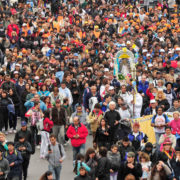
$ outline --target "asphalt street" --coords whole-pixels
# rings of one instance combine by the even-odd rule
[[[48,170],[48,162],[39,158],[40,156],[40,150],[36,148],[36,150],[35,154],[31,156],[31,158],[28,173],[28,180],[39,180],[41,175],[47,170]],[[72,180],[74,179],[73,166],[72,150],[71,143],[69,143],[65,148],[66,154],[66,158],[63,163],[62,167],[60,180]],[[89,147],[92,147],[92,136],[88,136],[87,138],[86,149]],[[14,140],[14,134],[8,134],[7,137],[7,141],[11,141]],[[18,129],[20,129],[20,123],[18,123]]]

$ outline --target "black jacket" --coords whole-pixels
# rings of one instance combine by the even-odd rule
[[[117,119],[118,122],[121,118],[119,112],[115,110],[113,111],[110,110],[106,112],[104,116],[105,119],[108,125],[112,128],[118,127],[118,125],[115,126],[114,124]]]
[[[107,157],[101,157],[98,161],[98,163],[95,174],[96,176],[97,178],[98,176],[98,180],[110,180],[110,163]]]
[[[127,162],[126,162],[122,164],[121,165],[118,172],[118,176],[117,180],[124,180],[125,178],[128,174],[131,174],[135,176],[136,180],[139,180],[142,175],[142,167],[140,163],[136,163],[135,161],[134,166],[134,168],[132,169],[127,166]]]
[[[18,142],[15,143],[15,148],[20,152],[21,152],[22,157],[24,161],[30,159],[30,155],[32,152],[32,148],[29,142],[27,141],[22,142],[24,143]],[[18,149],[22,147],[25,147],[27,149],[23,150]]]
[[[80,175],[74,178],[74,180],[93,180],[86,174],[87,175],[83,176]]]
[[[170,162],[172,168],[174,172],[174,178],[177,178],[175,179],[179,180],[180,176],[180,161],[176,161],[176,160],[174,157]]]
[[[0,112],[3,113],[3,112],[8,110],[7,107],[9,104],[12,104],[12,100],[8,97],[4,98],[0,97]]]
[[[167,111],[170,107],[169,103],[168,103],[167,99],[166,99],[159,101],[160,100],[157,101],[158,105],[159,106],[165,105],[164,106],[164,111]]]
[[[14,105],[16,109],[19,109],[20,103],[20,99],[17,93],[15,91],[14,94],[12,96],[8,96],[11,98]]]

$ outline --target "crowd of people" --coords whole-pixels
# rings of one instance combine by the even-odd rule
[[[40,148],[40,158],[48,161],[48,169],[39,180],[59,180],[64,160],[71,154],[67,154],[64,147],[70,148],[72,146],[74,180],[180,180],[180,51],[179,0],[166,0],[153,1],[149,5],[149,1],[105,0],[63,0],[0,0],[0,7],[0,180],[26,180],[31,156]],[[114,74],[114,63],[117,52],[124,49],[132,52],[134,56],[135,71],[128,73],[123,81]],[[156,142],[150,142],[147,132],[141,132],[141,124],[133,119],[152,114],[151,125],[154,130]],[[7,141],[9,134],[14,134],[14,141]],[[86,146],[88,136],[92,141],[91,147]],[[169,112],[174,116],[171,121],[165,112]],[[17,121],[20,121],[21,128],[17,129]],[[61,180],[67,178],[61,176]]]

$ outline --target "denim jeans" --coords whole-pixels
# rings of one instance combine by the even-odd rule
[[[61,126],[55,125],[53,127],[53,133],[56,137],[57,140],[59,144],[64,144],[64,135],[65,137],[64,132],[64,125]]]
[[[73,155],[73,160],[77,160],[76,159],[77,154],[82,153],[80,154],[85,154],[85,144],[82,144],[82,145],[78,147],[73,147],[72,145]]]
[[[49,166],[49,171],[51,171],[53,175],[53,180],[60,180],[60,174],[62,167],[63,166],[56,166],[58,167],[52,166],[50,163],[49,165],[48,168]]]
[[[159,150],[160,150],[159,140],[161,135],[165,133],[156,133],[155,131],[156,144],[156,149]]]

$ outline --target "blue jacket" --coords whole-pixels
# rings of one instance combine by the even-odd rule
[[[34,102],[30,101],[27,101],[24,105],[27,109],[27,112],[30,108],[34,107]],[[43,112],[47,110],[47,108],[44,102],[40,100],[40,108]]]
[[[15,149],[13,154],[9,154],[9,152],[5,152],[4,156],[8,161],[10,165],[13,161],[15,164],[15,165],[10,167],[10,171],[8,175],[8,178],[11,178],[15,176],[16,175],[20,176],[22,171],[22,167],[21,167],[23,160],[23,159],[20,152],[16,150]]]
[[[147,90],[149,86],[149,82],[147,81],[145,81],[144,85],[141,80],[138,85],[138,92],[142,91],[145,95],[146,94],[146,90]]]
[[[55,75],[56,77],[57,78],[58,78],[60,82],[61,83],[63,79],[64,75],[64,72],[62,71],[58,71],[58,73],[57,71]]]

